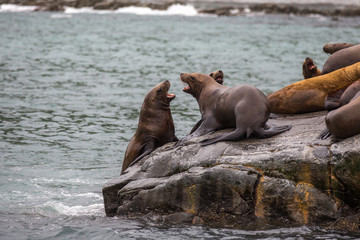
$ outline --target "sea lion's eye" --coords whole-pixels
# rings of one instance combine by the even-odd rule
[[[195,78],[192,76],[190,76],[191,80],[194,81],[195,81]]]
[[[158,95],[159,94],[162,93],[162,89],[161,88],[157,90]]]

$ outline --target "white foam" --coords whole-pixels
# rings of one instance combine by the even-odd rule
[[[72,15],[70,14],[52,14],[50,17],[54,19],[59,19],[68,18],[72,18]]]
[[[173,15],[194,16],[199,15],[196,9],[191,5],[172,4],[168,9],[164,10],[156,10],[146,7],[138,7],[132,6],[128,7],[120,8],[116,10],[94,10],[92,7],[80,8],[65,7],[65,9],[64,13],[66,14],[89,13],[106,14],[113,13],[117,13],[121,14],[121,13],[141,15]]]
[[[101,216],[105,215],[104,210],[104,205],[102,204],[94,204],[86,206],[79,205],[75,206],[68,206],[60,202],[49,201],[44,205],[47,206],[51,207],[60,214],[62,215],[73,216]]]
[[[1,5],[0,6],[0,12],[31,12],[33,11],[38,7],[34,6],[23,6],[12,4],[3,4]]]

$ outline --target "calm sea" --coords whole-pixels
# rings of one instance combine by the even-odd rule
[[[0,226],[0,239],[237,239],[354,239],[360,236],[345,232],[335,232],[315,227],[283,228],[264,231],[248,231],[228,229],[217,229],[198,226],[182,226],[160,225],[144,220],[135,221],[119,217],[111,218],[105,217],[101,190],[106,182],[120,173],[124,151],[137,126],[139,112],[145,95],[153,86],[162,81],[169,80],[172,85],[170,91],[178,95],[171,105],[177,136],[182,138],[199,118],[198,105],[192,97],[182,92],[183,85],[179,79],[180,72],[198,72],[207,73],[219,69],[225,72],[225,85],[232,86],[245,83],[254,85],[268,94],[302,78],[302,60],[310,55],[321,68],[327,56],[322,50],[322,44],[329,42],[347,42],[358,43],[360,38],[360,18],[333,18],[318,16],[269,15],[251,14],[235,17],[200,16],[190,8],[185,12],[157,12],[140,9],[125,10],[129,13],[111,12],[96,12],[86,9],[80,12],[69,8],[66,13],[0,12]]]

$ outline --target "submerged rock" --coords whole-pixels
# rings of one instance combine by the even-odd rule
[[[111,216],[118,215],[131,217],[140,216],[154,216],[160,221],[200,224],[221,227],[233,227],[245,229],[260,229],[280,226],[297,226],[305,224],[330,224],[340,220],[344,212],[358,208],[360,201],[360,134],[341,141],[331,138],[324,140],[316,139],[325,127],[324,121],[325,112],[315,113],[270,119],[269,123],[276,125],[294,125],[291,130],[271,138],[265,139],[252,138],[235,142],[221,142],[201,148],[198,142],[210,136],[196,138],[183,147],[174,148],[172,142],[156,150],[132,167],[128,168],[124,174],[112,180],[103,188],[103,192],[106,215]],[[338,227],[342,224],[332,225]]]

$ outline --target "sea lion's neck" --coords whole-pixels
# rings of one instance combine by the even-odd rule
[[[218,96],[222,94],[227,87],[224,86],[215,82],[210,82],[212,83],[205,84],[202,86],[202,90],[196,99],[197,99],[201,113],[202,113],[202,115],[206,108],[214,104]]]

